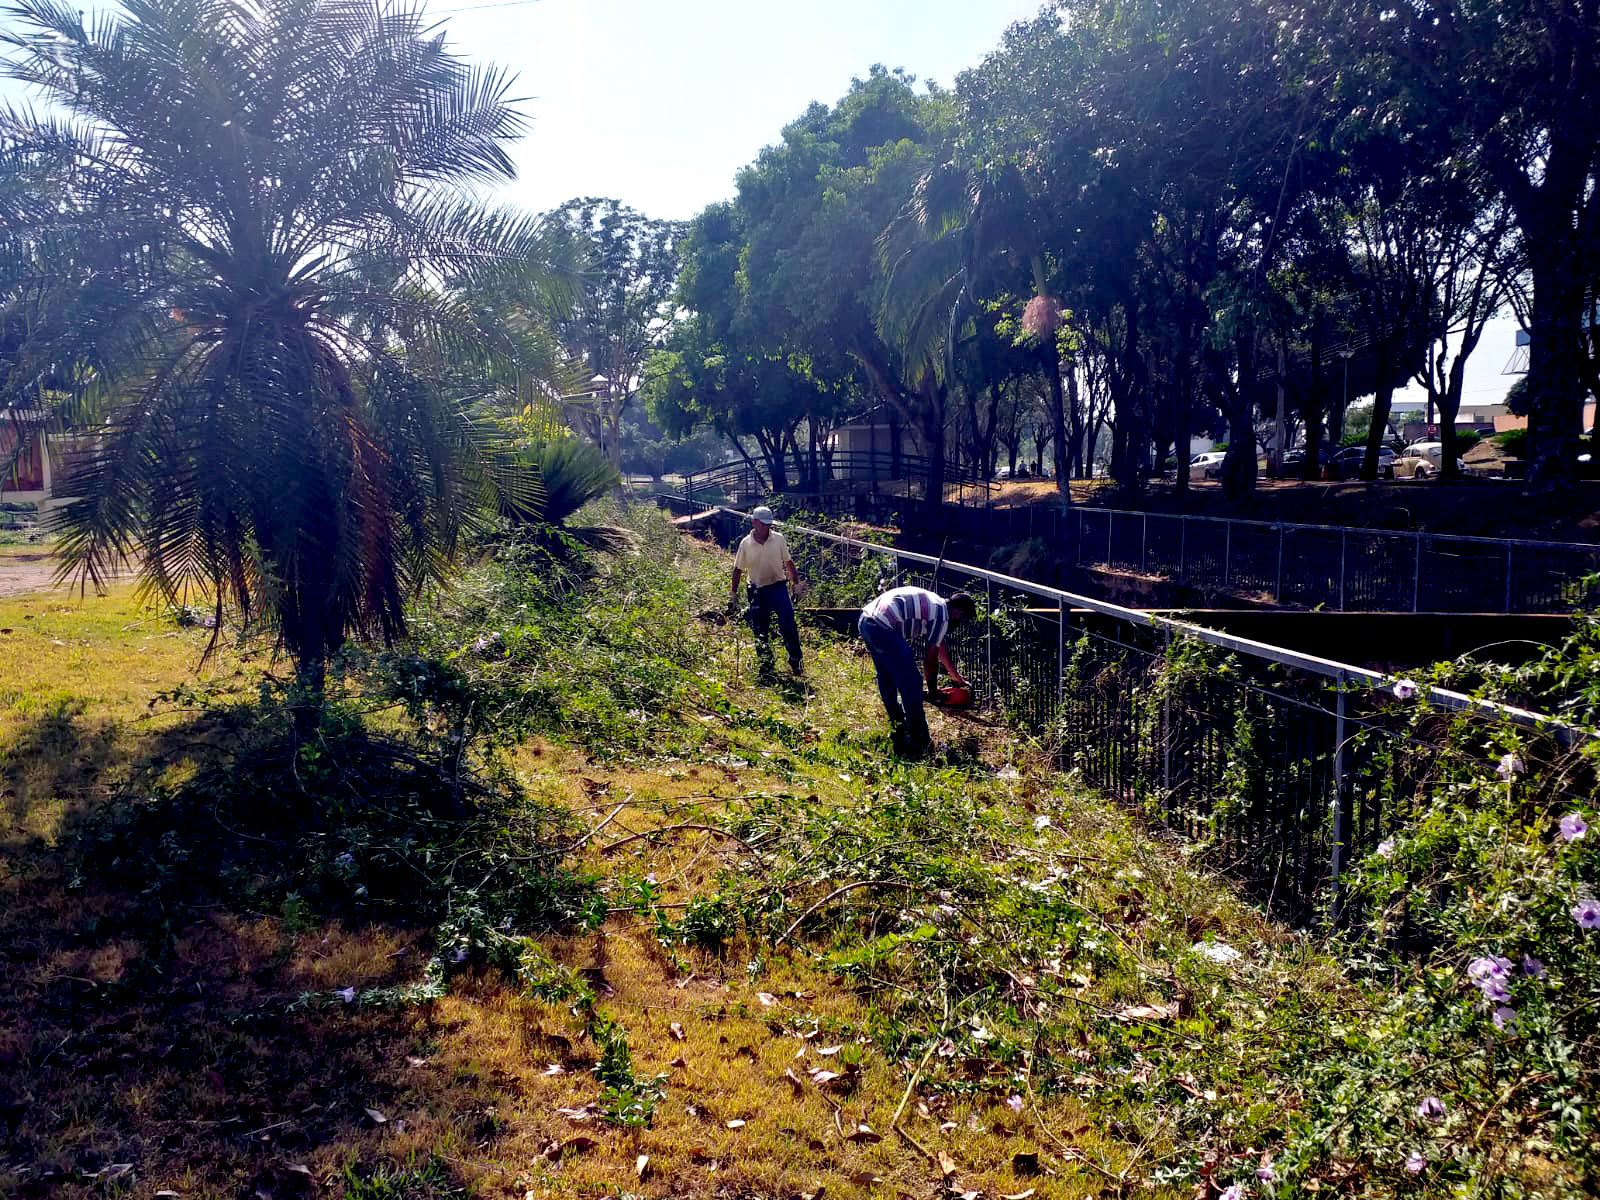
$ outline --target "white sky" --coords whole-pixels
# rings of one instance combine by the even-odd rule
[[[515,153],[520,178],[503,192],[506,200],[541,211],[578,196],[614,197],[654,218],[686,218],[734,192],[733,176],[814,100],[832,105],[877,62],[946,85],[996,47],[1007,25],[1035,15],[1040,0],[813,0],[808,4],[774,4],[756,0],[488,0],[428,0],[453,46],[469,60],[496,63],[515,72],[532,128]],[[1493,325],[1468,365],[1466,403],[1496,403],[1513,378],[1499,374],[1513,350],[1514,322]],[[16,89],[4,83],[0,97],[17,100]]]

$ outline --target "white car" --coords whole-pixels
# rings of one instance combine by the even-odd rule
[[[1393,461],[1393,475],[1397,478],[1413,478],[1421,480],[1438,477],[1441,473],[1443,447],[1440,441],[1424,441],[1411,444]],[[1465,475],[1467,471],[1465,464],[1458,459],[1458,473]]]
[[[1190,480],[1203,479],[1214,479],[1219,477],[1222,463],[1226,456],[1225,452],[1213,451],[1195,455],[1191,460],[1189,467],[1189,476]]]

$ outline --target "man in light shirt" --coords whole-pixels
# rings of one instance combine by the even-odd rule
[[[975,600],[964,591],[946,601],[927,589],[907,586],[888,590],[864,606],[857,628],[872,657],[883,704],[890,721],[895,751],[910,757],[921,757],[928,750],[929,734],[923,707],[923,682],[930,697],[936,692],[939,665],[943,665],[955,685],[970,686],[954,665],[946,646],[948,632],[976,616]],[[911,641],[919,637],[926,639],[926,650],[920,674]]]
[[[769,635],[771,622],[775,616],[792,671],[797,678],[803,674],[803,658],[789,589],[792,584],[798,592],[799,578],[783,536],[772,529],[773,514],[770,508],[761,505],[751,512],[751,532],[741,540],[735,554],[729,603],[730,612],[737,609],[740,581],[747,581],[749,601],[746,617],[754,632],[760,677],[768,681],[776,675]]]

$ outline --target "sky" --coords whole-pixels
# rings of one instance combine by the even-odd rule
[[[493,62],[516,71],[533,127],[516,152],[521,176],[506,195],[529,208],[546,210],[576,196],[615,197],[654,218],[685,218],[734,193],[734,176],[814,101],[833,104],[875,64],[903,68],[920,80],[950,85],[960,70],[976,65],[998,44],[1007,25],[1036,15],[1040,0],[814,0],[804,5],[745,0],[536,0],[497,7],[456,7],[475,0],[431,0],[428,10],[446,22],[447,37],[471,60]]]
[[[518,77],[512,92],[531,121],[528,134],[513,151],[520,177],[503,191],[504,200],[540,212],[582,195],[615,198],[653,218],[687,218],[734,193],[734,176],[815,100],[832,105],[876,63],[946,85],[997,47],[1007,25],[1036,15],[1040,0],[813,0],[808,4],[776,4],[754,0],[485,0],[427,0],[427,11],[442,22],[447,39],[465,59],[504,66]],[[1497,402],[1514,378],[1499,373],[1514,351],[1515,323],[1507,319],[1493,324],[1469,364],[1465,399],[1468,404]],[[0,98],[15,100],[17,93],[0,84]]]

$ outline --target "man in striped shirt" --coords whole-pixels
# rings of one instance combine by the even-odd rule
[[[952,662],[945,644],[949,631],[976,616],[975,601],[966,592],[958,593],[946,601],[927,589],[907,586],[888,590],[867,604],[860,615],[857,628],[873,659],[882,700],[890,722],[895,751],[910,757],[920,757],[928,749],[929,735],[923,707],[923,682],[931,696],[936,690],[939,664],[943,664],[953,683],[968,686]],[[910,641],[924,637],[927,646],[920,674]]]

